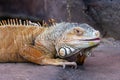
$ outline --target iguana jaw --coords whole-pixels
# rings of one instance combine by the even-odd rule
[[[100,38],[93,38],[91,39],[84,39],[79,41],[91,41],[100,40]]]
[[[98,37],[94,38],[84,39],[78,39],[74,40],[76,39],[70,40],[68,40],[64,41],[64,44],[66,44],[61,46],[63,47],[61,47],[57,50],[58,52],[58,56],[62,58],[68,57],[73,55],[77,53],[81,53],[80,52],[83,54],[86,54],[86,49],[90,48],[94,48],[93,47],[98,45],[100,42],[100,38]],[[81,51],[82,49],[82,53]]]
[[[75,48],[86,48],[96,45],[100,43],[100,38],[92,38],[90,39],[78,39],[69,41],[65,41],[66,45],[68,45]]]

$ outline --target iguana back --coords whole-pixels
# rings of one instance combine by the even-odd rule
[[[39,26],[39,24],[28,22],[30,21],[24,21],[23,23],[20,21],[12,19],[12,20],[5,21],[1,21],[0,24],[0,62],[25,62],[27,61],[32,62],[37,64],[46,65],[61,65],[64,67],[66,66],[64,65],[75,66],[77,65],[76,62],[79,64],[83,64],[89,52],[92,48],[97,46],[100,42],[100,33],[87,24],[83,23],[84,24],[72,23],[67,22],[57,23],[49,28],[47,27],[43,27]],[[66,60],[66,57],[71,57],[76,54],[78,54],[75,60],[72,62],[68,60]]]
[[[0,62],[23,62],[24,60],[19,54],[19,50],[22,46],[30,44],[34,44],[34,41],[35,37],[43,31],[44,31],[44,28],[40,27],[41,26],[36,26],[28,24],[26,20],[25,24],[26,22],[26,25],[23,24],[19,21],[11,20],[10,22],[10,20],[6,22],[9,22],[5,24],[5,21],[1,21],[0,23],[2,24],[0,27]]]

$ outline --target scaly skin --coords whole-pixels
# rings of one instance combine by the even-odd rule
[[[0,22],[1,26],[0,27],[0,62],[31,62],[42,65],[53,65],[60,66],[58,65],[65,67],[65,65],[74,66],[78,65],[75,63],[84,63],[84,61],[86,57],[83,52],[82,56],[78,56],[77,62],[70,62],[64,59],[65,57],[72,56],[74,52],[83,48],[86,48],[99,44],[100,39],[97,42],[93,41],[92,42],[88,40],[82,40],[85,39],[93,39],[88,37],[83,37],[84,31],[83,29],[77,26],[71,26],[73,27],[69,26],[74,24],[66,23],[60,23],[50,27],[41,27],[38,25],[27,21],[23,24],[21,24],[21,21],[9,20],[8,21],[4,21]],[[84,43],[88,42],[87,45],[81,44],[80,40],[84,41],[82,42]],[[98,34],[93,38],[99,38],[99,34]],[[55,58],[56,56],[57,54],[60,58]],[[68,51],[72,49],[74,51],[70,52]],[[61,56],[60,54],[64,54],[61,58]],[[67,49],[65,53],[64,50],[64,49]],[[61,52],[58,50],[62,49]],[[69,48],[68,50],[66,47],[66,46]],[[63,50],[62,47],[65,47]],[[65,54],[67,54],[68,55],[64,55]]]

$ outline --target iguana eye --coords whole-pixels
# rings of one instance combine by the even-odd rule
[[[83,35],[84,31],[82,29],[78,28],[74,28],[73,30],[76,35],[79,36]]]

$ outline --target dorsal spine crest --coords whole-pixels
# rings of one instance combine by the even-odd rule
[[[18,25],[29,26],[40,26],[41,28],[41,26],[40,22],[35,23],[28,20],[21,21],[23,20],[20,19],[7,19],[9,20],[4,20],[0,21],[0,26],[7,26],[5,25],[9,26],[13,25],[13,26],[17,25],[16,26]]]

